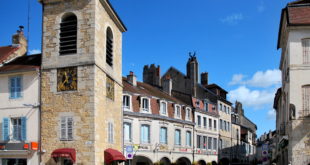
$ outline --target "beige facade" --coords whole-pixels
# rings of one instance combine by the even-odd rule
[[[103,154],[105,149],[111,148],[122,151],[122,113],[121,109],[122,91],[121,71],[122,69],[122,33],[126,30],[107,1],[91,0],[70,1],[56,0],[42,0],[44,10],[43,15],[43,38],[42,61],[42,85],[41,89],[42,103],[42,150],[46,151],[42,156],[42,164],[56,164],[55,160],[51,157],[53,151],[60,148],[73,148],[76,152],[76,164],[101,164],[105,163]],[[60,55],[60,28],[62,20],[68,14],[75,15],[77,19],[77,39],[76,44],[77,48],[76,53],[64,55]],[[59,80],[58,73],[60,68],[67,68],[70,67],[77,68],[76,79],[77,85],[76,89],[65,91],[58,91]],[[111,29],[113,37],[113,65],[111,66],[106,63],[106,57],[107,29]],[[69,117],[72,122],[70,138],[63,139],[61,129],[62,118]],[[107,96],[107,92],[112,92],[111,98]],[[113,83],[107,86],[108,78]]]
[[[220,148],[219,155],[219,159],[227,158],[227,159],[231,160],[231,146],[232,138],[231,131],[232,127],[231,120],[231,115],[232,109],[231,105],[226,103],[226,102],[219,100],[218,99],[219,116],[220,114],[219,121],[220,128],[219,133],[219,140],[220,138],[219,145],[219,150]]]
[[[309,7],[310,5],[308,1],[296,1],[288,4],[282,11],[282,16],[280,21],[280,25],[278,43],[278,48],[281,49],[281,54],[280,69],[282,73],[282,87],[278,90],[275,98],[274,107],[277,112],[277,117],[276,126],[278,135],[276,139],[279,149],[276,153],[277,154],[276,161],[283,164],[287,164],[290,162],[295,165],[310,164],[310,135],[309,133],[310,121],[309,117],[310,113],[309,100],[310,90],[309,92],[310,78],[306,75],[310,74],[309,63],[309,46],[310,31],[308,22],[310,21],[308,15],[310,12]]]
[[[7,165],[6,162],[7,159],[16,159],[23,160],[29,164],[39,164],[39,159],[37,150],[28,149],[24,149],[24,144],[29,144],[32,142],[38,143],[39,139],[39,107],[38,109],[39,101],[39,69],[35,70],[29,71],[22,71],[7,73],[0,71],[0,105],[1,137],[0,143],[5,149],[0,151],[0,164]],[[12,98],[10,95],[10,79],[15,77],[20,77],[22,82],[21,96],[17,98]],[[7,140],[2,137],[5,133],[4,127],[6,118],[8,121],[8,130],[9,136]],[[25,118],[26,123],[17,122],[17,125],[26,125],[24,130],[16,128],[16,121],[21,121],[22,118]],[[20,137],[21,134],[25,134],[26,137]]]

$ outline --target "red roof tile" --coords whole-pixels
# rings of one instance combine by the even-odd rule
[[[1,47],[0,48],[0,63],[2,63],[7,58],[14,52],[19,49],[19,47],[5,46]]]
[[[169,95],[165,93],[160,89],[156,87],[154,87],[146,83],[141,82],[137,82],[137,86],[134,86],[127,82],[127,78],[123,77],[123,90],[128,92],[141,94],[142,95],[149,96],[153,96],[164,99],[168,101],[173,101],[173,102],[185,105],[187,105],[187,104],[176,98]]]

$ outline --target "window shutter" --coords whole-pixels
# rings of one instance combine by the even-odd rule
[[[15,77],[11,77],[13,78],[10,78],[10,98],[16,98],[15,91]]]
[[[22,117],[21,120],[21,139],[22,141],[26,141],[27,139],[27,123],[26,125],[27,121],[27,118],[26,117]]]
[[[67,136],[68,140],[73,140],[73,118],[72,117],[68,117],[67,120],[67,134],[68,138]]]
[[[61,139],[66,139],[67,138],[66,133],[66,117],[61,117]]]
[[[16,94],[15,93],[16,98],[20,98],[21,96],[22,82],[21,77],[16,77],[16,86],[15,90]]]
[[[2,128],[2,132],[3,140],[5,141],[9,141],[10,140],[9,135],[9,133],[10,129],[9,131],[10,125],[9,127],[10,119],[8,118],[3,118]]]

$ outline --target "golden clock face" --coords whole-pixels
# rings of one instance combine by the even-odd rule
[[[66,91],[77,90],[77,67],[69,67],[67,68],[61,68],[57,70],[57,91]]]
[[[107,98],[111,98],[109,99],[114,100],[114,82],[111,78],[107,77],[106,86],[106,94]]]

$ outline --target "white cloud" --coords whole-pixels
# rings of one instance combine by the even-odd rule
[[[241,74],[237,74],[233,75],[232,80],[229,84],[232,85],[248,85],[254,87],[262,87],[264,88],[269,87],[275,85],[279,85],[281,82],[281,71],[277,69],[273,69],[273,70],[262,71],[258,71],[253,75],[251,79],[245,80],[244,79],[245,75]]]
[[[263,106],[272,104],[275,94],[276,90],[275,89],[269,90],[252,90],[248,88],[245,86],[241,86],[236,89],[231,91],[230,91],[228,96],[230,101],[233,102],[237,101],[235,100],[242,102],[243,104],[244,105],[248,107],[258,108],[263,107]]]
[[[29,51],[30,56],[32,54],[37,54],[41,53],[41,50],[37,49],[33,49]]]
[[[220,21],[223,23],[226,23],[232,25],[238,24],[238,23],[244,19],[244,18],[243,14],[239,13],[236,13],[229,15],[224,18],[223,17]]]
[[[274,109],[270,109],[267,113],[267,119],[270,120],[275,120],[276,118],[276,113]]]

